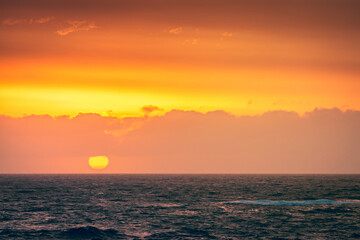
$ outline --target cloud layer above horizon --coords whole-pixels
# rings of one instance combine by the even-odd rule
[[[275,111],[256,116],[235,116],[222,111],[209,112],[204,114],[198,112],[173,110],[162,116],[127,118],[104,117],[97,114],[80,114],[73,118],[66,117],[32,116],[17,118],[0,116],[0,173],[86,173],[93,172],[88,165],[89,156],[104,155],[109,156],[109,166],[103,172],[122,173],[360,173],[360,111],[344,111],[337,109],[316,109],[301,116],[294,112]]]

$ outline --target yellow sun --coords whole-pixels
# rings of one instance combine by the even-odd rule
[[[89,158],[89,164],[92,168],[97,170],[99,169],[103,169],[107,167],[108,163],[108,158],[105,156],[93,156]]]

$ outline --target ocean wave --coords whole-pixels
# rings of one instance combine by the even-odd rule
[[[8,229],[0,230],[0,239],[45,239],[120,239],[129,238],[129,237],[133,238],[133,236],[127,236],[126,234],[120,233],[116,230],[112,229],[101,229],[91,226],[87,226],[83,227],[71,228],[63,230],[45,229],[39,230],[31,229],[33,230],[15,229]]]
[[[177,208],[185,206],[183,204],[169,203],[144,203],[146,204],[142,204],[141,207],[150,208]]]
[[[4,230],[0,231],[0,239],[50,239],[55,238],[55,234],[54,236],[55,231],[47,230],[27,230],[7,229],[2,229]]]
[[[351,204],[360,203],[360,201],[358,200],[346,200],[336,201],[325,199],[318,199],[316,200],[296,200],[292,201],[284,200],[240,200],[236,201],[226,202],[226,204],[238,204],[255,205],[276,206],[296,206],[317,205],[332,205]]]
[[[216,239],[216,237],[212,235],[207,231],[205,230],[187,227],[183,227],[177,231],[172,230],[165,232],[161,232],[155,233],[149,236],[145,237],[145,239],[195,239]]]
[[[113,229],[107,229],[103,230],[95,227],[89,226],[85,226],[87,227],[83,227],[73,228],[69,229],[63,232],[62,233],[63,236],[66,236],[72,238],[92,237],[115,237],[118,233],[119,232]]]

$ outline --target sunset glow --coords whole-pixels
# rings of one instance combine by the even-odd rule
[[[163,131],[173,133],[190,122],[185,131],[196,131],[197,122],[217,121],[215,134],[207,131],[199,133],[199,139],[228,137],[218,146],[232,157],[240,155],[233,146],[239,143],[225,133],[228,118],[249,118],[256,126],[260,121],[263,125],[248,134],[250,140],[262,126],[265,132],[272,133],[268,126],[281,131],[281,126],[274,124],[280,121],[315,131],[318,123],[298,124],[328,111],[331,116],[346,116],[347,121],[354,122],[360,108],[360,60],[359,3],[351,0],[311,1],[253,0],[168,1],[164,0],[103,0],[50,1],[32,1],[18,0],[0,2],[0,113],[2,121],[2,142],[9,147],[2,150],[3,158],[19,159],[18,147],[25,147],[31,156],[47,156],[46,164],[41,164],[41,159],[33,169],[23,162],[12,163],[0,171],[16,171],[16,166],[22,166],[23,171],[35,171],[86,172],[87,168],[79,162],[91,154],[99,154],[86,147],[93,141],[83,136],[94,134],[106,138],[110,145],[99,144],[99,150],[112,156],[113,168],[105,171],[120,171],[114,167],[122,160],[126,163],[125,169],[130,172],[173,171],[183,164],[169,158],[169,165],[164,164],[164,168],[145,168],[146,164],[168,154],[177,159],[176,148],[170,150],[165,146],[160,146],[161,138],[154,140]],[[55,125],[69,134],[62,138],[82,140],[83,144],[74,143],[78,149],[61,143],[63,139],[48,135],[43,129],[58,133]],[[26,147],[38,141],[39,146],[51,142],[57,154],[41,154]],[[145,149],[130,153],[130,149],[144,139],[154,144],[154,149],[163,149],[163,153],[153,150],[140,154]],[[74,170],[63,167],[54,168],[49,162],[58,164],[68,158],[79,160]],[[214,166],[221,163],[219,159],[209,159],[203,148],[182,150],[200,154]],[[268,138],[260,135],[258,140],[248,143],[266,148]],[[273,168],[269,165],[264,172],[287,172],[288,168]],[[280,112],[286,115],[270,120],[266,116],[273,112]],[[249,152],[244,158],[263,162],[256,155]],[[119,154],[118,149],[131,142],[131,146]],[[178,147],[186,145],[186,136],[177,138],[182,140]],[[340,129],[347,123],[339,121],[334,128]],[[220,121],[212,118],[220,112],[224,114]],[[347,135],[350,146],[356,137]],[[299,140],[313,135],[299,134]],[[319,154],[319,163],[327,156]],[[309,165],[305,170],[299,167],[300,171],[312,171]],[[297,117],[290,120],[285,113]],[[284,160],[293,158],[290,152]],[[200,162],[196,171],[202,171]],[[82,120],[85,125],[76,125]],[[183,171],[192,170],[184,166]],[[221,171],[233,170],[227,167]],[[70,153],[63,156],[61,151]],[[243,129],[234,124],[234,128]]]

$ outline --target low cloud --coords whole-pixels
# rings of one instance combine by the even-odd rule
[[[94,155],[106,155],[110,158],[109,172],[123,172],[194,173],[360,173],[360,167],[360,111],[349,111],[343,112],[338,109],[316,109],[301,116],[294,112],[279,111],[269,112],[259,116],[234,116],[222,111],[211,112],[204,114],[198,112],[173,110],[162,116],[125,118],[103,117],[97,114],[81,114],[73,118],[66,117],[34,116],[15,118],[0,116],[0,173],[23,172],[89,172],[87,161],[88,157]],[[149,107],[147,111],[151,112],[153,108]]]
[[[155,111],[160,111],[161,109],[159,107],[151,105],[146,105],[148,106],[144,106],[141,110],[146,114],[149,114]]]
[[[61,36],[65,36],[71,33],[75,32],[84,31],[89,31],[87,30],[98,28],[94,23],[90,23],[86,21],[68,21],[65,23],[69,26],[67,27],[56,31],[57,34]]]

